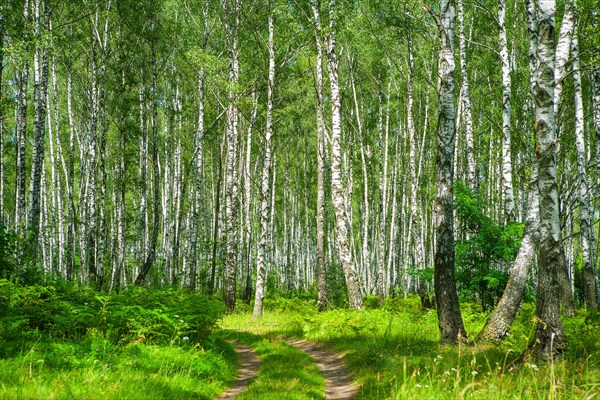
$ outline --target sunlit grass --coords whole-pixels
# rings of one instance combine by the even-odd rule
[[[310,357],[300,350],[283,342],[267,332],[263,336],[241,331],[225,331],[226,337],[254,348],[261,361],[258,377],[250,383],[248,389],[236,398],[241,400],[280,399],[285,400],[324,399],[324,380],[319,370]],[[246,327],[250,325],[257,326],[261,324],[253,324],[251,317],[239,316],[226,318],[226,324],[233,324],[237,322],[247,322]]]
[[[37,343],[18,356],[0,360],[0,399],[7,399],[211,399],[221,392],[235,374],[235,353],[229,344],[218,342],[209,350],[193,347],[186,348],[137,344],[124,348],[117,348],[104,341],[96,341]]]
[[[335,310],[320,314],[311,306],[285,301],[282,310],[273,305],[259,322],[246,314],[227,316],[222,323],[226,327],[275,337],[279,335],[297,337],[324,343],[337,351],[343,353],[361,388],[356,399],[503,399],[508,398],[531,399],[585,399],[600,398],[600,334],[597,317],[582,315],[573,319],[565,319],[565,326],[571,344],[567,352],[552,364],[525,362],[520,357],[534,334],[532,319],[533,307],[525,304],[513,328],[511,336],[499,344],[479,344],[474,341],[485,321],[486,315],[476,305],[463,304],[463,318],[470,341],[470,345],[452,346],[440,346],[435,310],[421,311],[417,300],[408,298],[385,310],[378,309],[363,311]]]

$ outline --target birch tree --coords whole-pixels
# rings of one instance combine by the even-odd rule
[[[438,80],[438,95],[439,101],[436,161],[436,184],[435,211],[436,247],[434,263],[435,267],[435,290],[440,338],[441,343],[454,343],[466,340],[466,333],[463,323],[456,288],[454,272],[454,265],[455,255],[454,251],[453,182],[454,169],[453,160],[455,141],[454,77],[455,69],[453,43],[455,16],[454,2],[450,0],[440,0],[440,11],[438,16],[430,10],[437,23],[439,39]]]
[[[538,43],[536,57],[536,65],[532,88],[535,111],[535,122],[537,146],[536,151],[539,175],[538,185],[540,196],[540,245],[536,307],[536,327],[535,342],[531,345],[535,354],[544,359],[550,359],[564,350],[567,343],[560,313],[558,270],[564,267],[564,256],[561,242],[559,206],[556,172],[557,168],[556,155],[557,140],[556,135],[556,117],[554,109],[555,26],[556,0],[537,0],[537,28],[536,32]]]
[[[273,128],[273,93],[275,82],[275,65],[274,32],[273,6],[270,0],[268,6],[269,11],[268,20],[268,51],[269,55],[268,72],[267,101],[266,128],[264,142],[264,158],[262,175],[261,180],[260,225],[260,233],[256,271],[256,290],[253,316],[258,317],[262,316],[263,310],[263,303],[265,292],[266,264],[266,256],[269,236],[268,231],[269,208],[270,202],[269,193],[270,195],[271,160]]]
[[[538,245],[539,237],[539,192],[537,180],[537,164],[534,164],[529,190],[529,199],[525,224],[524,232],[518,254],[513,263],[510,272],[510,276],[502,296],[480,334],[478,339],[487,340],[499,340],[507,335],[519,309],[528,279],[529,269],[533,262]],[[533,85],[536,65],[537,41],[537,20],[534,0],[527,0],[529,43],[529,59],[530,81]]]
[[[512,178],[511,128],[511,99],[512,95],[511,84],[511,70],[506,28],[506,7],[505,0],[499,0],[498,9],[499,40],[500,44],[500,56],[502,67],[502,83],[503,89],[502,102],[503,106],[502,119],[502,129],[503,133],[502,140],[502,179],[504,202],[505,221],[508,223],[515,220],[515,205]]]
[[[325,183],[325,153],[327,144],[325,142],[326,132],[324,116],[324,103],[323,98],[324,94],[323,71],[323,44],[320,14],[320,0],[311,0],[310,2],[314,18],[315,35],[316,51],[317,49],[315,70],[316,72],[316,92],[317,106],[316,110],[317,134],[317,201],[316,218],[317,252],[316,256],[317,270],[317,303],[319,311],[325,311],[327,307],[327,294],[325,260]]]
[[[227,229],[227,246],[225,303],[228,309],[232,310],[235,308],[238,253],[238,242],[237,238],[238,228],[239,186],[237,168],[238,140],[238,119],[237,96],[235,88],[239,78],[238,41],[239,16],[241,4],[239,0],[221,0],[224,13],[224,25],[229,51],[229,89],[227,113],[227,127],[226,131],[227,141],[227,180],[226,209],[225,214]]]
[[[362,308],[362,299],[360,291],[358,277],[352,257],[349,244],[349,237],[347,224],[350,219],[345,199],[344,186],[342,181],[341,122],[341,104],[338,73],[339,62],[336,47],[336,19],[337,13],[335,0],[329,0],[329,34],[327,46],[327,62],[331,93],[332,122],[331,131],[331,173],[332,199],[336,222],[336,236],[338,256],[344,272],[347,287],[350,307],[358,309]]]

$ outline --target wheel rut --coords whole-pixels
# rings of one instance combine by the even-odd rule
[[[311,356],[325,379],[325,398],[328,400],[349,400],[354,398],[359,388],[357,384],[353,381],[351,373],[347,368],[342,355],[333,351],[325,349],[316,343],[302,340],[290,340],[284,340],[289,344],[298,348]]]
[[[325,381],[325,399],[330,400],[349,400],[354,398],[358,391],[359,387],[353,380],[353,378],[345,363],[343,355],[327,349],[316,343],[303,340],[281,338],[286,343],[297,348],[307,354],[311,357],[323,376]],[[232,342],[238,355],[238,360],[240,367],[237,375],[237,379],[232,386],[225,390],[216,400],[220,400],[233,399],[247,389],[252,380],[258,376],[260,365],[260,360],[256,353],[251,347]]]
[[[237,379],[232,386],[227,389],[219,396],[214,400],[221,400],[232,399],[241,393],[246,390],[251,381],[258,376],[258,372],[260,367],[260,361],[255,351],[251,347],[239,344],[240,343],[233,342],[232,344],[236,350],[240,367],[237,375]]]

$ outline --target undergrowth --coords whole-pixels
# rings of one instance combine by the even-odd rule
[[[203,296],[170,289],[158,289],[130,288],[118,294],[107,294],[65,283],[51,285],[19,286],[5,280],[0,281],[0,399],[18,399],[128,399],[214,398],[233,378],[235,371],[235,353],[231,345],[219,339],[214,331],[224,312],[223,307]]]
[[[276,336],[298,337],[325,343],[333,349],[343,353],[361,388],[356,399],[503,399],[507,398],[558,399],[591,399],[600,397],[600,318],[583,310],[576,317],[564,319],[564,323],[570,343],[566,353],[552,363],[539,365],[523,362],[520,357],[534,335],[534,306],[524,303],[509,337],[499,344],[480,344],[473,342],[488,316],[477,303],[465,303],[461,305],[465,326],[471,341],[469,345],[453,346],[440,346],[436,310],[421,311],[418,297],[390,299],[383,308],[364,311],[341,309],[318,313],[314,303],[282,299],[275,299],[268,303],[269,309],[259,322],[246,315],[241,314],[227,316],[222,324],[227,328]]]

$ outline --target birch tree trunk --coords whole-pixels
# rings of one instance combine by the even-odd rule
[[[454,78],[455,68],[453,42],[455,13],[454,2],[450,0],[440,0],[440,13],[437,21],[439,33],[438,91],[439,103],[436,167],[436,182],[435,217],[436,230],[435,275],[435,290],[441,343],[456,343],[467,339],[462,319],[456,288],[454,273],[454,263],[455,259],[454,246],[453,201],[453,159],[455,139]]]
[[[341,103],[338,79],[338,62],[336,47],[336,5],[335,0],[329,0],[330,34],[327,46],[328,70],[330,80],[331,96],[332,117],[331,140],[331,172],[332,198],[336,219],[336,235],[338,255],[344,273],[348,291],[349,303],[352,308],[362,309],[362,300],[358,278],[350,249],[347,224],[349,220],[347,207],[345,202],[344,187],[342,179],[341,134]]]
[[[473,121],[472,116],[472,110],[470,94],[469,81],[467,70],[466,41],[464,30],[464,19],[463,0],[458,0],[457,5],[459,28],[459,55],[461,75],[461,94],[462,106],[465,128],[465,137],[467,164],[467,181],[470,188],[475,190],[479,187],[476,175],[476,161],[474,151]]]
[[[323,76],[323,49],[322,34],[320,16],[320,0],[310,0],[311,5],[314,17],[316,49],[317,49],[316,64],[315,68],[316,72],[316,87],[317,107],[316,111],[317,127],[317,198],[316,221],[317,247],[316,251],[317,275],[317,304],[320,312],[326,311],[327,307],[327,293],[325,259],[325,188],[325,139],[326,131],[324,119],[324,110],[323,95],[324,91]]]
[[[238,255],[238,212],[239,202],[237,164],[238,142],[238,119],[237,96],[234,90],[239,78],[238,43],[239,14],[241,5],[239,0],[222,0],[222,4],[225,15],[224,24],[229,50],[229,79],[230,83],[229,100],[227,111],[227,180],[226,211],[227,239],[227,256],[225,272],[226,277],[225,304],[229,310],[234,310],[236,301],[236,282]]]
[[[269,213],[270,197],[269,199],[270,189],[271,159],[273,127],[273,92],[275,81],[275,62],[274,39],[274,27],[272,3],[268,1],[269,13],[268,20],[269,40],[269,58],[268,75],[266,129],[264,143],[264,161],[261,182],[260,225],[260,234],[257,259],[256,274],[256,283],[255,300],[253,314],[255,318],[262,316],[263,310],[263,303],[265,292],[266,266],[265,257],[267,250],[269,236],[268,231]]]
[[[593,114],[593,124],[596,138],[595,157],[596,165],[595,163],[596,175],[596,199],[600,198],[600,67],[596,65],[593,71],[593,81],[592,88],[593,96],[592,100]],[[600,305],[600,284],[597,263],[593,263],[593,270],[596,289],[596,303]],[[599,236],[597,241],[596,245],[600,245],[600,236]],[[600,255],[600,251],[595,252],[598,258]],[[597,206],[600,207],[600,202]],[[599,235],[600,235],[600,228],[599,231]]]
[[[380,215],[380,221],[378,231],[377,270],[378,268],[378,281],[381,281],[378,292],[379,296],[380,304],[383,305],[388,288],[386,277],[385,250],[385,238],[387,222],[387,205],[388,153],[389,130],[387,125],[384,131],[383,124],[383,105],[381,89],[378,97],[379,109],[378,125],[380,148],[379,188],[380,196],[380,203],[379,207]],[[388,86],[387,103],[387,116],[389,120],[389,102],[391,87],[391,78]]]
[[[27,91],[29,76],[29,63],[26,55],[24,55],[22,68],[18,76],[17,110],[16,111],[16,138],[17,142],[16,181],[15,218],[15,229],[18,234],[24,236],[27,215],[26,210],[26,146],[27,124],[27,103],[28,105]],[[29,17],[29,0],[25,0],[23,16],[24,28],[23,37],[26,44],[29,38],[29,31],[28,26],[30,22]],[[17,244],[16,252],[19,259],[22,254],[21,244]]]
[[[528,206],[524,232],[519,251],[510,271],[510,277],[502,296],[477,339],[486,341],[499,340],[508,334],[510,327],[514,321],[527,283],[528,271],[534,260],[539,239],[539,192],[537,178],[537,164],[534,164],[530,185]],[[537,21],[536,12],[533,0],[527,0],[529,42],[529,55],[530,83],[533,83],[536,64],[537,40]]]
[[[512,95],[511,88],[511,70],[507,39],[506,24],[506,7],[505,0],[499,0],[498,9],[499,36],[500,48],[500,55],[502,67],[502,79],[503,93],[502,102],[503,106],[502,121],[502,129],[503,133],[502,140],[502,185],[503,189],[505,222],[508,223],[516,219],[513,187],[512,180],[511,130],[511,99]]]
[[[558,190],[556,176],[557,166],[556,157],[557,143],[554,104],[554,92],[555,82],[554,78],[555,56],[554,44],[556,0],[538,0],[537,19],[537,63],[532,88],[535,110],[535,122],[537,142],[536,156],[537,155],[539,176],[538,185],[540,196],[540,245],[536,310],[537,323],[535,341],[531,346],[535,354],[543,359],[551,359],[565,349],[567,342],[562,323],[560,312],[558,270],[564,267],[564,257],[561,240]]]
[[[198,245],[200,233],[200,219],[203,212],[203,193],[204,167],[203,163],[204,151],[204,130],[205,72],[203,67],[199,72],[198,81],[198,92],[199,96],[198,115],[198,120],[195,135],[194,166],[195,170],[193,176],[195,177],[194,188],[194,203],[192,207],[191,255],[189,269],[189,288],[194,291],[196,287],[197,273]],[[205,39],[204,44],[206,44],[206,32]]]
[[[258,108],[257,95],[253,93],[253,101],[254,103],[247,131],[245,164],[243,169],[244,181],[244,214],[245,230],[244,234],[245,252],[245,262],[246,270],[245,285],[243,299],[250,304],[252,293],[252,259],[251,255],[252,251],[252,187],[251,159],[252,139],[252,134],[256,120]]]
[[[558,41],[556,44],[555,63],[553,109],[555,116],[555,126],[557,141],[557,154],[559,153],[560,147],[560,122],[562,113],[561,104],[564,81],[568,73],[567,67],[571,54],[571,47],[575,21],[573,0],[568,0],[565,4],[565,11],[559,34]],[[572,280],[569,276],[568,262],[563,267],[558,270],[558,274],[562,311],[568,316],[574,316],[575,312],[573,291],[571,290]]]
[[[510,277],[502,296],[477,339],[486,341],[499,340],[507,335],[519,309],[528,279],[528,270],[532,264],[535,256],[539,238],[539,195],[537,179],[537,166],[533,165],[534,170],[530,186],[529,201],[527,214],[525,228],[519,251],[510,271]]]
[[[68,281],[74,278],[76,239],[76,216],[74,194],[75,170],[74,166],[75,162],[75,124],[73,115],[72,100],[73,95],[72,84],[72,69],[69,65],[67,80],[67,109],[69,124],[69,159],[67,179],[67,184],[69,207],[68,219],[69,221],[67,236],[66,263],[66,275]]]
[[[151,103],[152,111],[150,120],[152,135],[152,143],[151,152],[153,171],[153,180],[152,184],[153,194],[153,219],[152,234],[149,238],[148,249],[147,255],[144,259],[134,283],[135,285],[139,285],[143,284],[155,261],[157,244],[160,226],[161,205],[160,192],[160,175],[159,162],[158,123],[158,94],[157,63],[155,43],[151,43],[152,77],[152,96]],[[156,22],[152,21],[152,30],[156,29]]]
[[[588,202],[589,194],[588,181],[586,169],[584,111],[581,78],[578,37],[576,30],[572,38],[572,62],[574,91],[576,148],[577,152],[578,191],[578,198],[580,210],[580,227],[582,254],[582,259],[584,278],[584,295],[586,304],[589,309],[596,310],[598,306],[596,300],[596,283],[594,277],[594,270],[593,266],[595,262],[593,255],[594,244],[593,243],[593,229],[592,216],[590,212],[590,206]]]

